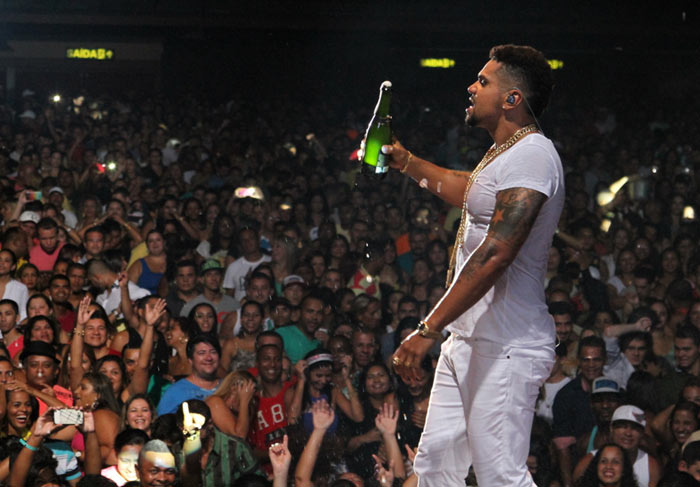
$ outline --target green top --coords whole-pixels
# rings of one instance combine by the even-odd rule
[[[309,339],[296,325],[290,325],[274,330],[284,339],[284,349],[292,364],[295,364],[300,360],[309,352],[321,346],[320,342],[315,339]]]

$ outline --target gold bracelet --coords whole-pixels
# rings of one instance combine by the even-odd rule
[[[85,335],[85,331],[83,330],[75,330],[74,329],[73,334],[76,335],[84,337]]]
[[[413,155],[409,150],[409,155],[407,159],[406,163],[400,171],[401,173],[405,173],[407,170],[413,157]]]

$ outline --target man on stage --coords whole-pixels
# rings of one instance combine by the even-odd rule
[[[417,157],[397,142],[382,149],[393,156],[392,165],[450,204],[464,208],[448,275],[449,290],[411,336],[404,340],[392,359],[397,373],[405,377],[416,373],[421,360],[444,329],[452,334],[442,346],[426,421],[414,466],[421,487],[462,486],[472,464],[480,487],[499,486],[523,487],[535,485],[526,467],[534,408],[539,389],[554,362],[555,326],[546,306],[543,286],[548,252],[564,201],[564,178],[560,159],[551,141],[538,130],[537,119],[547,104],[553,83],[551,69],[542,53],[530,47],[507,45],[492,48],[490,58],[468,90],[471,104],[467,110],[467,125],[486,129],[495,142],[472,173],[447,170]]]

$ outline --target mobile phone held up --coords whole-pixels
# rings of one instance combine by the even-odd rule
[[[27,191],[26,194],[28,200],[31,201],[37,201],[42,199],[42,191]]]
[[[70,425],[78,425],[83,423],[83,417],[84,419],[83,411],[76,409],[59,409],[54,411],[53,415],[53,419],[55,424]]]

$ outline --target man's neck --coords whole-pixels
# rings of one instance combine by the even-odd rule
[[[696,377],[700,377],[700,359],[698,359],[686,370],[684,371]]]
[[[10,282],[12,278],[10,273],[6,273],[8,274],[0,274],[0,285],[4,285]]]
[[[307,338],[312,339],[313,339],[313,334],[309,334],[304,325],[300,322],[296,324],[297,327]]]
[[[215,387],[219,384],[219,380],[216,378],[211,379],[207,378],[204,378],[193,373],[187,379],[194,384],[199,387],[206,389],[211,389]]]
[[[276,382],[267,382],[263,380],[261,382],[263,397],[274,397],[282,390],[283,384],[281,380],[279,380]]]
[[[244,254],[244,259],[250,262],[256,262],[262,258],[262,252],[259,250],[255,250],[257,251],[248,254]]]
[[[489,132],[493,139],[497,147],[503,144],[519,130],[534,122],[531,120],[522,120],[514,121],[503,119],[501,119],[493,131],[489,130]]]
[[[190,300],[196,296],[196,289],[193,289],[189,291],[185,292],[178,289],[177,288],[176,294],[177,296],[185,301],[189,301]]]
[[[205,299],[214,303],[217,303],[222,299],[223,293],[217,290],[210,290],[209,288],[205,287],[203,289],[202,295],[203,295]]]
[[[581,385],[582,389],[586,392],[590,392],[591,390],[592,385],[592,381],[588,381],[582,374],[581,377]]]

